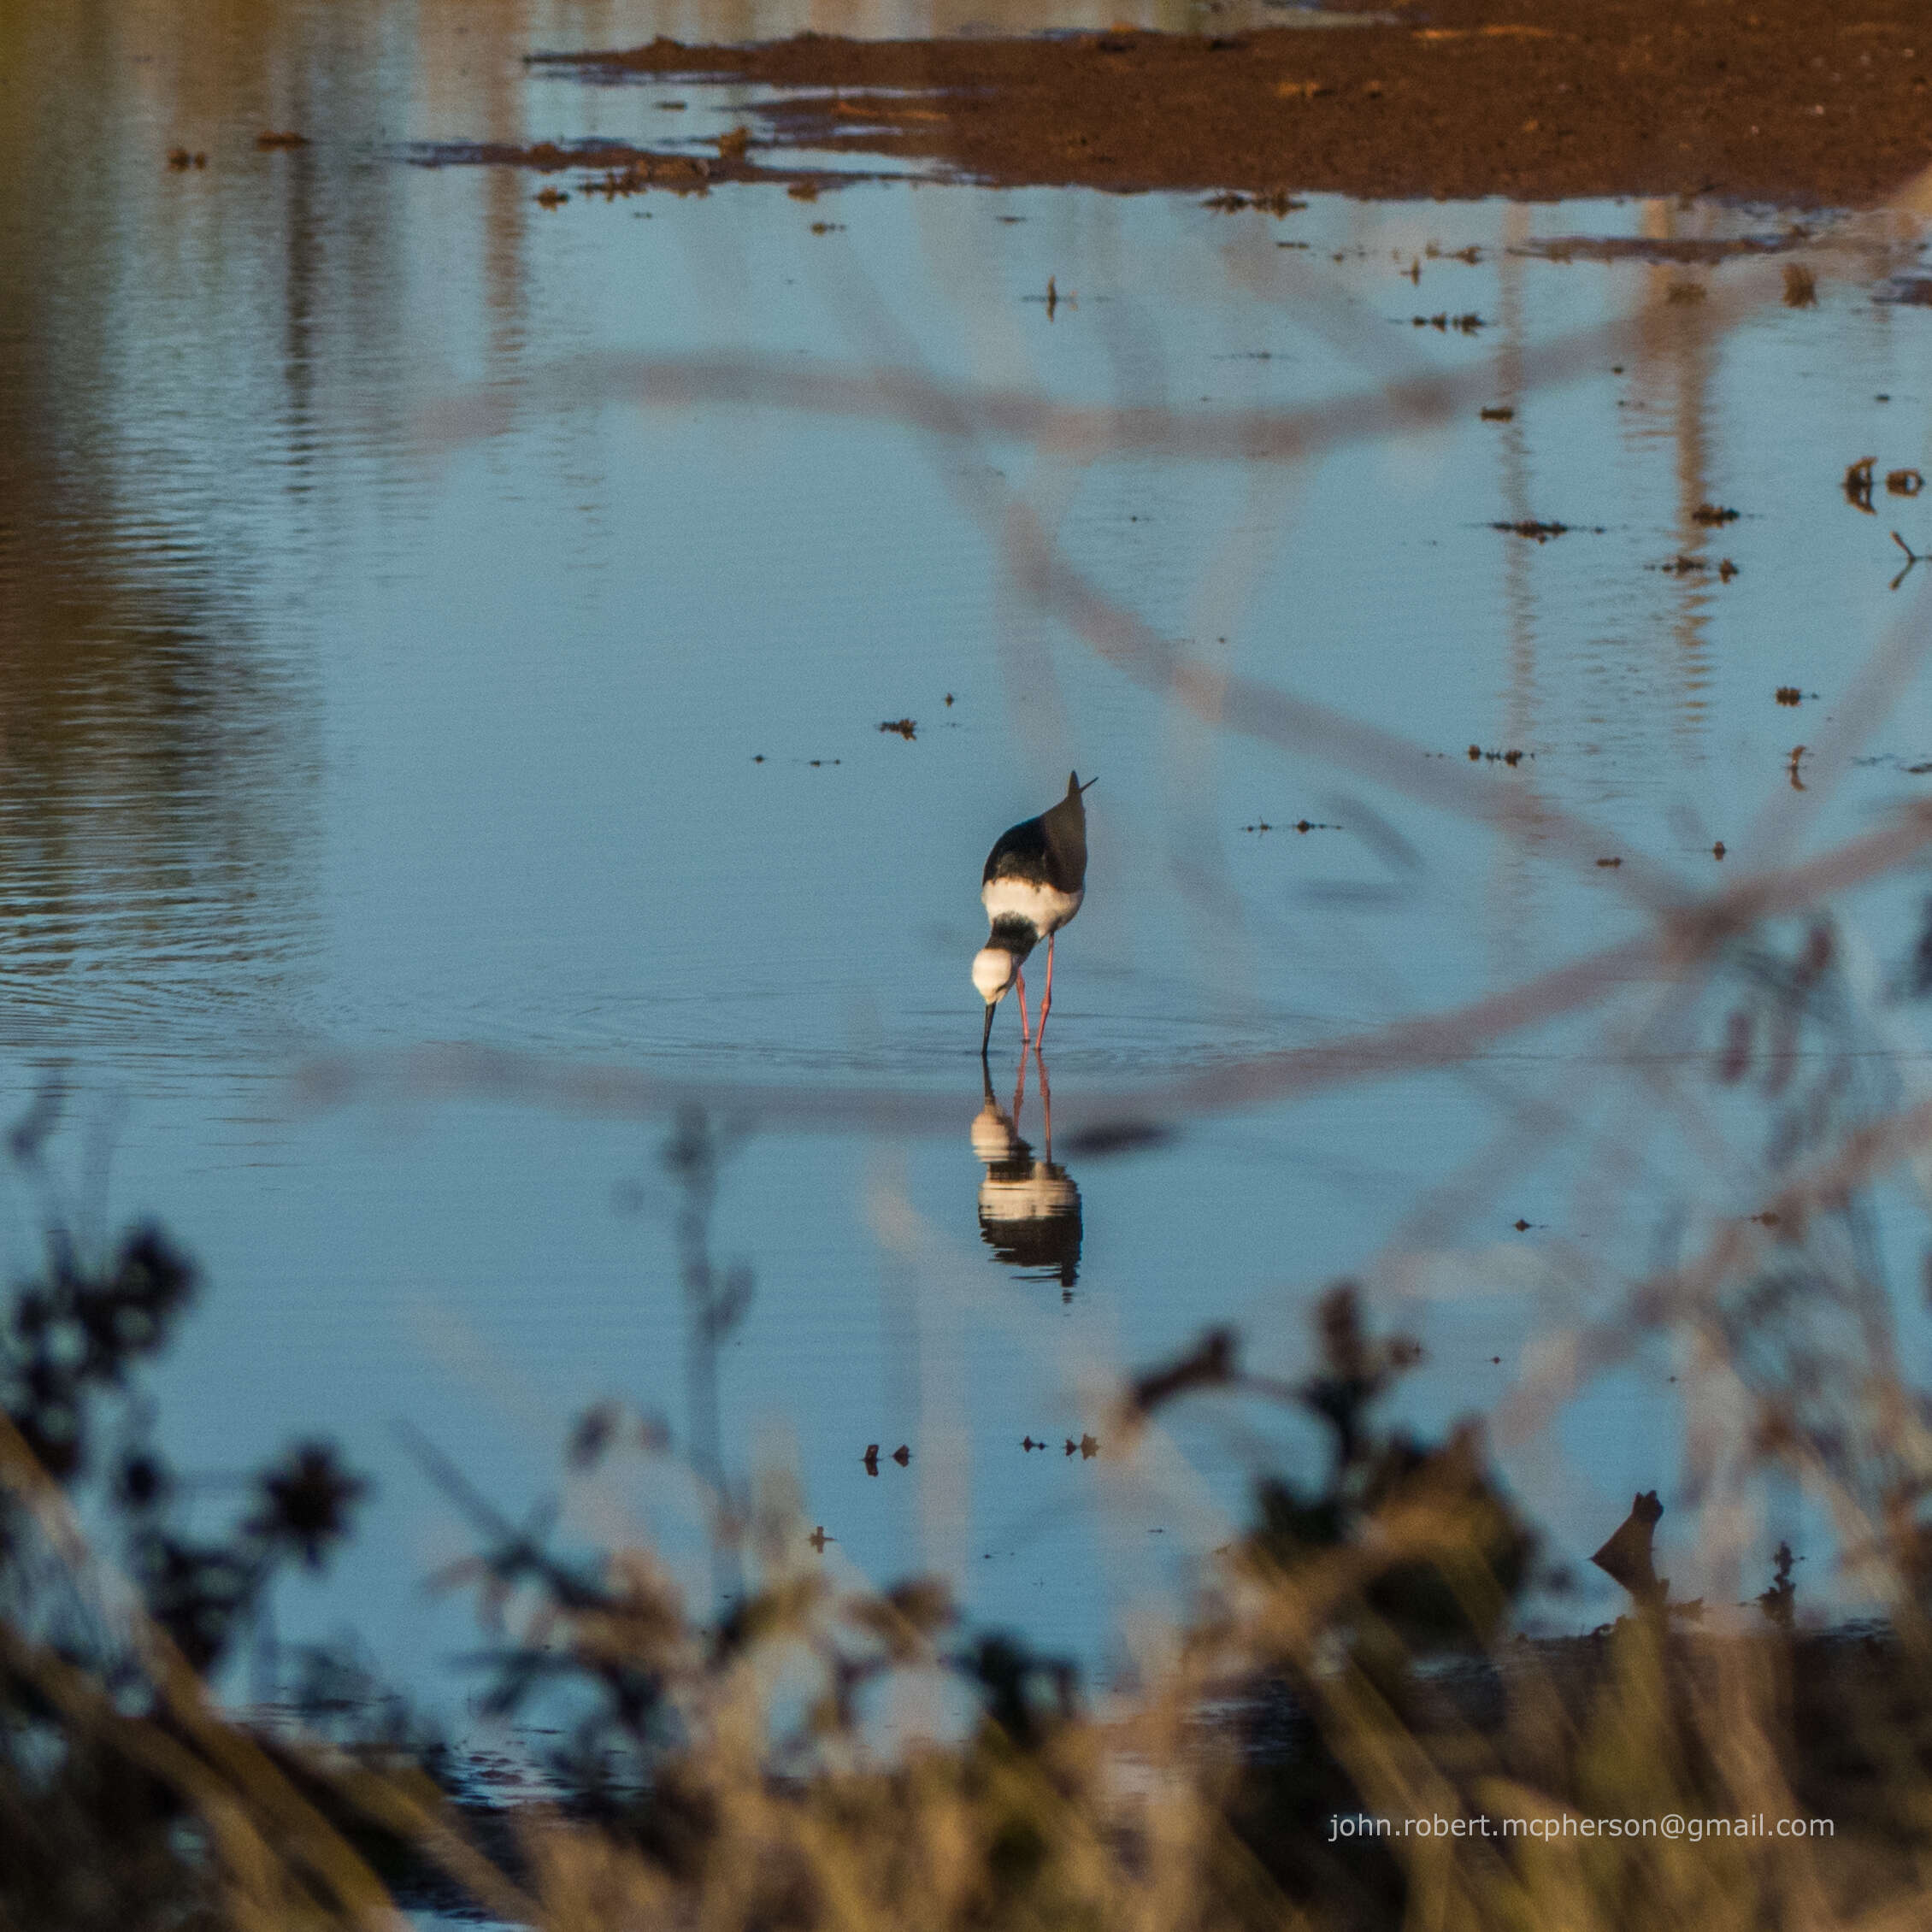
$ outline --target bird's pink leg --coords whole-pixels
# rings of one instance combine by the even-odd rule
[[[1023,974],[1016,970],[1015,979],[1022,1026],[1022,1047],[1028,1044],[1031,1037],[1028,1023]]]
[[[1049,952],[1046,981],[1040,1011],[1038,1026],[1035,1036],[1036,1041],[1043,1038],[1045,1027],[1051,1005],[1055,934],[1049,934]]]

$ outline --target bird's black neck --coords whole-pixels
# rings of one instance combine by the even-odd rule
[[[1032,922],[1019,915],[1008,913],[993,920],[987,943],[987,947],[1007,950],[1017,963],[1022,963],[1039,942],[1040,934]]]

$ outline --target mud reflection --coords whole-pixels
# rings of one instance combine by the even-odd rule
[[[1030,1281],[1056,1281],[1069,1293],[1076,1283],[1083,1236],[1082,1205],[1079,1189],[1064,1169],[1052,1160],[1051,1095],[1045,1062],[1038,1055],[1045,1147],[1042,1159],[1018,1131],[1026,1095],[1028,1056],[1022,1051],[1011,1110],[1003,1108],[995,1096],[989,1064],[982,1059],[983,1104],[971,1124],[971,1146],[987,1170],[978,1191],[979,1221],[982,1238],[1001,1262]]]

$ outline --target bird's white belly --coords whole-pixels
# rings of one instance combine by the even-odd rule
[[[1043,1162],[1035,1162],[1028,1177],[1011,1181],[988,1176],[981,1182],[978,1207],[984,1221],[1006,1225],[1057,1218],[1077,1213],[1081,1204],[1076,1186],[1061,1172]]]
[[[990,921],[1015,916],[1030,922],[1043,938],[1073,919],[1082,902],[1084,892],[1064,893],[1046,884],[1013,877],[1000,877],[986,882],[982,889],[982,901]]]

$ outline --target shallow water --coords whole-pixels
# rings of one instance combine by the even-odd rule
[[[187,1467],[221,1470],[322,1432],[381,1481],[366,1533],[328,1582],[282,1599],[284,1637],[356,1627],[383,1669],[424,1686],[469,1638],[468,1613],[419,1588],[465,1533],[392,1433],[406,1417],[515,1514],[557,1487],[570,1419],[613,1395],[686,1428],[683,1333],[659,1116],[536,1104],[521,1081],[610,1067],[718,1099],[775,1087],[723,1175],[714,1246],[756,1270],[756,1299],[721,1364],[727,1461],[790,1458],[833,1551],[876,1578],[939,1564],[978,1617],[1099,1657],[1113,1611],[1186,1580],[1186,1555],[1227,1540],[1257,1454],[1317,1455],[1313,1430],[1223,1404],[1178,1422],[1195,1474],[1157,1461],[1146,1483],[1063,1446],[1097,1426],[1096,1366],[1144,1364],[1232,1319],[1273,1373],[1299,1367],[1313,1295],[1351,1270],[1428,1345],[1405,1410],[1429,1427],[1501,1399],[1552,1328],[1604,1310],[1600,1281],[1655,1263],[1703,1210],[1753,1208],[1752,1130],[1707,1080],[1722,1023],[1633,1034],[1589,1012],[1497,1040],[1465,1065],[1169,1118],[1157,1144],[1081,1154],[1068,1131],[1196,1075],[1486,996],[1642,928],[1632,902],[1646,853],[1706,890],[1805,771],[1858,665],[1919,587],[1888,533],[1932,549],[1926,514],[1882,478],[1927,460],[1926,313],[1873,297],[1905,258],[1869,244],[1818,254],[1816,306],[1765,303],[1717,339],[1705,306],[1777,262],[1540,247],[1554,240],[1787,237],[1780,211],[1655,204],[1351,206],[1220,213],[1184,198],[866,182],[805,204],[772,187],[537,205],[527,174],[411,163],[415,142],[602,135],[702,139],[732,123],[734,97],[525,73],[523,49],[645,39],[660,17],[617,9],[475,15],[371,8],[286,9],[191,59],[166,10],[71,10],[92,32],[10,27],[0,254],[23,266],[0,299],[0,923],[10,993],[0,1026],[17,1102],[54,1073],[71,1093],[58,1157],[88,1214],[161,1213],[207,1267],[208,1298],[160,1378],[164,1438]],[[1415,372],[1487,370],[1480,412],[1339,445],[1294,470],[1133,456],[1082,466],[994,433],[951,441],[882,420],[625,400],[645,358],[752,356],[806,375],[886,356],[937,380],[1198,411],[1342,398]],[[1353,770],[1190,718],[1025,606],[1004,572],[997,533],[1016,489],[1094,580],[1206,661],[1401,733],[1414,754],[1604,827],[1602,869],[1486,832]],[[1057,798],[1070,766],[1092,777],[1089,898],[1060,955],[1047,1066],[1080,1225],[1023,1230],[976,1057],[977,870],[994,835]],[[1608,1534],[1635,1488],[1664,1490],[1663,1568],[1699,1580],[1674,1353],[1661,1346],[1601,1378],[1505,1465],[1572,1559]],[[1928,783],[1932,718],[1923,680],[1905,689],[1805,835],[1843,838]],[[571,1492],[575,1528],[687,1512],[674,1477],[625,1462]],[[1894,886],[1848,909],[1845,947],[1876,987],[1911,951],[1916,892]],[[1525,356],[1648,301],[1637,335],[1558,386],[1525,386]],[[1917,1010],[1890,1004],[1862,1062],[1876,1088],[1923,1077]],[[451,1042],[508,1053],[426,1090],[403,1057]],[[1765,1536],[1825,1548],[1793,1496],[1771,1497]],[[1878,1203],[1894,1271],[1909,1281],[1916,1222]],[[1736,1160],[1687,1177],[1685,1148],[1713,1122]],[[1015,1019],[1001,1014],[996,1104],[1011,1113]],[[1882,479],[1867,515],[1839,482],[1869,452]],[[30,1256],[35,1202],[15,1189],[12,1252]],[[301,127],[310,146],[257,152],[262,127]],[[1037,1075],[1018,1127],[1046,1154]],[[89,1140],[112,1141],[111,1181],[90,1179]],[[316,1063],[356,1073],[321,1106]],[[1900,1293],[1908,1364],[1925,1340]],[[1561,1611],[1601,1615],[1607,1582]]]

